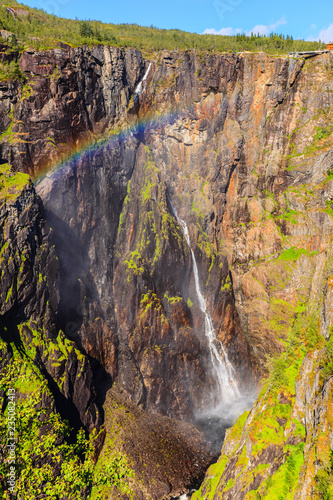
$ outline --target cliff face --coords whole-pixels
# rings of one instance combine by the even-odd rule
[[[131,467],[130,489],[135,492],[136,498],[165,498],[183,493],[194,485],[199,486],[205,470],[214,457],[202,434],[192,425],[150,415],[127,400],[114,388],[104,403],[106,390],[111,386],[105,370],[112,366],[112,351],[104,366],[88,355],[89,345],[84,349],[76,331],[77,315],[73,314],[70,322],[66,324],[65,334],[61,328],[63,309],[60,301],[62,272],[56,252],[58,243],[55,232],[48,225],[41,200],[36,193],[28,175],[12,172],[8,165],[2,165],[0,180],[1,273],[0,366],[0,378],[1,414],[5,422],[8,388],[16,390],[17,418],[31,419],[31,429],[39,420],[41,407],[47,411],[40,429],[36,434],[48,432],[49,441],[58,433],[55,446],[60,446],[60,456],[55,463],[55,449],[49,457],[43,447],[33,462],[37,472],[46,459],[47,466],[52,468],[52,476],[62,475],[61,463],[69,458],[68,467],[77,467],[72,456],[61,456],[67,434],[61,435],[62,419],[67,419],[76,432],[83,425],[87,431],[101,431],[95,441],[96,452],[100,457],[98,467],[107,469],[112,461],[125,460]],[[92,353],[97,352],[101,360],[104,352],[108,353],[109,330],[102,318],[94,318],[96,303],[92,302],[87,309],[89,316],[81,330],[95,342]],[[27,466],[21,463],[20,451],[25,447],[29,450],[25,427],[20,425],[21,444],[17,456],[17,471],[25,471]],[[20,490],[33,494],[36,485],[43,482],[44,470],[35,479],[36,484],[30,484],[25,475]],[[31,407],[29,414],[22,414],[21,401],[36,400],[37,408]],[[5,467],[0,471],[0,491],[5,494],[7,488]],[[98,351],[98,333],[104,342],[103,351]],[[86,498],[91,488],[80,491]],[[5,457],[6,448],[1,445]]]
[[[13,164],[15,168],[25,172],[36,173],[54,161],[67,157],[69,152],[77,145],[103,133],[106,128],[125,117],[128,102],[144,66],[141,52],[133,50],[123,51],[116,48],[96,47],[91,50],[85,47],[65,51],[60,49],[40,53],[28,50],[21,55],[19,61],[20,68],[26,79],[24,85],[9,81],[1,83],[0,98],[2,142],[0,152],[1,158]]]
[[[250,412],[245,412],[231,429],[227,431],[219,461],[208,469],[205,479],[201,487],[191,498],[195,499],[210,499],[217,498],[230,499],[285,498],[289,499],[330,498],[332,489],[332,340],[324,343],[318,334],[313,336],[317,321],[311,325],[311,319],[301,320],[293,332],[287,352],[275,365],[270,378]],[[304,349],[302,342],[311,346]],[[307,349],[311,352],[304,356]]]
[[[74,343],[67,340],[57,323],[57,311],[59,300],[58,282],[59,278],[59,265],[52,243],[52,233],[45,220],[41,201],[35,192],[31,182],[26,174],[12,174],[8,166],[2,166],[1,181],[1,314],[1,338],[7,342],[9,353],[14,346],[20,345],[30,363],[35,363],[38,370],[51,384],[59,411],[77,427],[81,421],[90,431],[101,422],[97,406],[90,362],[79,352]]]
[[[269,57],[263,54],[197,55],[193,52],[159,53],[152,61],[142,95],[132,95],[149,66],[138,51],[97,47],[22,54],[19,64],[28,79],[24,87],[13,83],[3,84],[0,105],[8,119],[4,118],[1,151],[3,161],[10,160],[16,170],[38,174],[50,160],[60,161],[72,147],[103,133],[105,138],[36,184],[56,248],[47,251],[59,257],[59,286],[52,276],[50,296],[59,326],[67,337],[109,374],[114,393],[151,412],[192,421],[216,400],[215,382],[194,277],[194,265],[191,251],[175,215],[186,222],[199,273],[200,286],[216,332],[234,366],[242,392],[249,393],[266,372],[267,355],[284,352],[293,370],[278,388],[271,380],[245,421],[244,416],[226,438],[220,463],[209,472],[198,498],[266,498],[274,481],[269,484],[268,477],[288,469],[288,457],[294,457],[299,485],[287,492],[290,498],[305,498],[314,491],[314,475],[327,463],[317,457],[314,446],[321,429],[330,429],[330,419],[323,416],[326,403],[318,399],[321,388],[327,398],[330,390],[326,371],[320,383],[320,360],[329,357],[329,347],[322,342],[329,337],[331,322],[331,255],[333,186],[332,181],[332,56],[328,54],[305,61],[297,59]],[[276,440],[260,435],[260,414],[277,434]],[[309,341],[306,332],[310,317],[315,330],[321,329],[315,342]],[[294,338],[301,339],[306,348],[291,352],[287,351]],[[313,407],[319,416],[315,423],[311,415]],[[295,386],[297,371],[301,369],[301,378]],[[25,285],[22,294],[30,294]]]
[[[322,225],[330,227],[331,219],[322,200],[319,212],[304,215],[307,198],[303,156],[305,152],[307,171],[314,163],[322,166],[313,173],[323,183],[324,197],[329,195],[330,184],[325,182],[330,165],[327,138],[314,139],[318,127],[325,132],[329,124],[329,95],[325,78],[316,74],[319,67],[325,72],[330,59],[310,63],[302,70],[303,62],[283,59],[274,60],[264,56],[211,56],[201,62],[192,54],[174,54],[163,55],[151,68],[146,89],[137,102],[130,103],[128,119],[133,126],[133,113],[142,114],[168,111],[171,115],[128,132],[126,137],[112,140],[74,162],[53,178],[47,178],[38,188],[49,210],[68,225],[78,237],[107,322],[120,341],[118,361],[125,364],[119,375],[121,383],[137,400],[173,415],[185,415],[191,406],[197,407],[207,380],[205,341],[200,334],[202,324],[193,282],[193,272],[188,246],[174,220],[168,199],[173,203],[179,215],[189,226],[191,242],[199,263],[200,281],[213,318],[215,328],[238,369],[256,378],[263,371],[266,353],[278,351],[299,306],[315,299],[316,288],[311,286],[313,276],[319,279],[329,231],[322,231]],[[322,87],[311,93],[314,71]],[[184,358],[185,353],[193,353],[193,360]],[[170,382],[173,392],[164,387]]]

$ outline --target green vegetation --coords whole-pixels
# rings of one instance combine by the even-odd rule
[[[24,77],[17,62],[17,61],[12,60],[14,61],[0,63],[0,81],[13,80],[22,80],[25,78]]]
[[[289,249],[287,249],[282,252],[279,256],[277,260],[291,261],[295,261],[301,257],[301,255],[305,255],[309,256],[314,255],[319,252],[311,252],[306,249],[300,248],[292,247]]]
[[[315,477],[316,485],[316,500],[332,500],[333,496],[333,455],[332,451],[330,451],[328,464],[324,468],[319,470]]]
[[[333,125],[331,124],[326,127],[315,127],[316,133],[314,136],[314,141],[318,142],[319,141],[323,139],[325,139],[331,135],[333,131]]]
[[[284,389],[293,392],[296,378],[303,360],[308,352],[320,347],[323,342],[323,338],[320,334],[318,324],[319,324],[318,313],[315,311],[308,317],[301,315],[296,319],[294,324],[288,335],[288,340],[286,350],[283,354],[274,358],[268,358],[268,366],[269,370],[268,385],[271,391],[277,391]]]
[[[37,49],[43,49],[55,47],[59,41],[75,46],[101,44],[124,47],[133,47],[149,52],[165,49],[171,50],[178,49],[182,50],[193,49],[200,51],[235,52],[243,51],[262,52],[260,51],[276,54],[284,54],[292,51],[315,50],[325,48],[324,44],[293,39],[292,37],[275,34],[264,36],[239,34],[235,36],[228,36],[202,35],[184,32],[176,29],[170,30],[159,29],[153,26],[145,27],[134,24],[106,24],[99,21],[75,20],[64,19],[48,14],[43,9],[34,9],[18,3],[14,0],[8,0],[5,6],[0,6],[0,27],[13,33],[12,44],[18,41],[20,47],[31,46]],[[8,7],[12,8],[12,12],[8,12]]]
[[[13,135],[12,129],[14,124],[13,112],[11,111],[8,115],[8,116],[11,120],[11,121],[6,130],[0,134],[0,140],[7,140],[12,143]]]
[[[130,277],[132,274],[136,276],[141,274],[144,272],[144,268],[142,266],[142,259],[141,255],[138,250],[134,250],[136,251],[131,252],[128,259],[127,258],[124,262],[127,266],[127,270],[128,274],[127,281],[130,281]]]
[[[325,343],[324,347],[323,364],[323,372],[326,378],[333,376],[333,333],[331,329],[330,337]]]
[[[19,350],[14,343],[8,344],[0,337],[0,392],[5,395],[0,412],[0,452],[3,459],[0,464],[0,496],[5,499],[8,488],[6,477],[10,467],[7,442],[8,389],[15,389],[15,438],[20,437],[16,440],[15,455],[15,470],[16,476],[15,497],[30,500],[38,499],[59,500],[66,497],[70,500],[77,500],[89,496],[90,489],[94,487],[97,492],[94,496],[94,500],[99,500],[103,498],[98,492],[106,485],[115,487],[124,494],[130,492],[126,481],[132,474],[125,460],[120,456],[114,456],[99,470],[95,470],[95,441],[98,435],[93,431],[88,440],[82,428],[75,436],[67,421],[61,419],[60,415],[41,403],[52,399],[46,380],[35,365],[26,355],[21,345]],[[3,334],[8,335],[5,328]]]
[[[204,219],[204,213],[200,204],[199,204],[195,198],[194,197],[192,201],[191,212],[195,214],[198,221],[200,221]]]
[[[207,286],[210,278],[210,273],[213,267],[217,254],[216,249],[213,244],[210,240],[208,234],[204,231],[199,223],[196,224],[198,231],[198,236],[197,245],[201,251],[203,255],[209,260],[210,264],[208,272],[207,282],[206,284]]]
[[[0,60],[0,81],[13,80],[23,80],[24,78],[23,74],[20,69],[18,62],[19,51],[18,49],[16,36],[12,34],[12,36],[6,39],[6,45],[1,47]],[[0,21],[0,30],[3,25],[2,21]],[[0,36],[0,43],[4,41],[2,39]],[[2,8],[0,5],[0,10]]]
[[[332,134],[333,130],[333,124],[329,124],[323,127],[317,126],[315,128],[315,133],[313,137],[312,145],[306,147],[303,153],[308,156],[313,154],[324,149],[327,149],[327,147],[331,146],[331,140],[329,140]],[[327,118],[330,119],[330,117]]]
[[[227,431],[228,454],[222,455],[218,462],[209,468],[206,478],[199,491],[192,496],[192,500],[223,498],[223,494],[237,482],[239,488],[249,487],[257,476],[261,476],[260,484],[245,496],[246,500],[290,500],[294,498],[304,460],[304,449],[306,436],[305,427],[298,419],[294,409],[295,397],[295,384],[302,362],[307,354],[323,345],[323,339],[319,332],[319,313],[315,310],[308,314],[301,311],[290,330],[285,352],[268,362],[270,374],[249,417],[249,412],[242,414],[232,428]],[[316,476],[319,499],[331,499],[325,491],[332,495],[333,482],[332,460]],[[332,369],[333,341],[327,341],[326,346],[328,362],[328,374]],[[274,447],[282,452],[278,459],[276,454],[273,463],[269,456]],[[235,476],[230,477],[229,461],[232,461]]]
[[[147,178],[145,186],[142,188],[141,195],[143,204],[151,198],[151,193],[154,186],[156,186],[156,183],[154,183],[150,182]]]
[[[170,304],[173,305],[179,302],[182,302],[183,300],[184,299],[180,296],[169,297],[168,293],[166,293],[163,298]]]
[[[135,246],[133,245],[134,250],[128,251],[124,254],[124,264],[126,265],[127,277],[129,283],[133,276],[137,277],[145,273],[152,274],[159,266],[165,249],[171,241],[177,244],[180,249],[183,249],[184,239],[182,233],[174,217],[170,214],[168,210],[166,197],[160,187],[159,175],[159,171],[152,159],[149,148],[145,145],[146,156],[146,160],[140,181],[135,187],[128,184],[128,188],[119,219],[118,234],[121,238],[126,239],[126,234],[133,233],[131,213],[133,209],[133,203],[139,201],[140,205],[138,215],[137,228],[135,228]],[[169,301],[183,300],[174,297],[169,299]]]
[[[225,279],[221,286],[221,291],[224,291],[229,292],[231,289],[231,284],[230,275],[228,274]]]
[[[332,112],[331,107],[326,107],[324,108],[320,108],[315,115],[296,127],[287,137],[290,141],[289,148],[289,154],[287,154],[285,158],[289,160],[302,157],[310,157],[328,149],[332,144],[332,140],[331,136],[333,131],[332,120]],[[302,133],[310,126],[312,129],[308,140],[312,139],[312,143],[304,147],[302,142],[297,141],[302,149],[297,149],[295,142],[297,136],[301,131]],[[298,163],[297,165],[289,163],[287,169],[290,170],[305,165],[305,163],[302,164]],[[304,71],[308,71],[309,67],[311,68],[311,63],[308,63]],[[319,121],[320,125],[314,125],[315,121]],[[304,113],[303,108],[299,109]]]
[[[161,328],[169,323],[165,315],[165,311],[162,303],[159,297],[153,292],[150,290],[146,294],[141,295],[140,305],[137,316],[137,326],[133,332],[133,336],[140,334],[141,329],[150,328],[151,324],[151,317],[155,316],[156,320],[159,324]],[[153,346],[150,345],[145,348],[144,352],[147,354],[151,349],[161,355],[161,347],[157,345]],[[166,297],[164,295],[164,300]],[[170,302],[173,304],[174,302]]]
[[[301,443],[296,446],[285,447],[285,451],[290,453],[283,465],[278,469],[276,473],[266,479],[262,484],[257,497],[258,499],[269,500],[291,500],[294,498],[295,490],[298,480],[301,467],[304,461],[303,448],[304,450],[304,443]]]
[[[0,417],[0,498],[17,498],[31,500],[39,499],[60,500],[64,498],[71,500],[89,498],[91,488],[95,491],[94,500],[102,500],[100,490],[107,486],[121,493],[130,493],[127,480],[132,473],[123,457],[118,455],[112,455],[106,464],[97,469],[95,465],[96,457],[96,438],[100,443],[100,438],[94,430],[88,438],[84,429],[74,431],[56,410],[52,389],[57,393],[56,385],[61,391],[68,378],[68,360],[74,358],[77,367],[76,376],[80,377],[86,366],[86,359],[80,350],[59,330],[56,338],[46,333],[41,322],[30,321],[18,324],[13,321],[9,324],[0,323],[0,392],[1,396]],[[1,202],[16,201],[21,192],[29,182],[29,175],[11,171],[10,164],[0,165],[0,180]],[[7,440],[8,435],[7,418],[13,405],[9,395],[9,390],[15,390],[15,475],[16,479],[15,494],[8,496],[8,488],[7,477],[11,466]],[[15,261],[15,267],[19,268],[18,279],[13,279],[9,289],[3,291],[7,301],[11,299],[20,282],[19,278],[24,272],[28,257],[21,249],[16,250],[15,256],[9,256],[10,244],[6,240],[1,249],[1,255],[7,265],[12,257]],[[57,367],[53,372],[53,380],[45,375],[45,365],[46,361],[48,366]],[[38,266],[34,271],[39,282],[45,281],[45,276]]]
[[[135,476],[133,470],[129,467],[127,459],[121,453],[113,452],[110,449],[111,452],[104,461],[98,463],[95,468],[94,480],[93,482],[91,495],[89,496],[89,500],[105,500],[105,492],[115,491],[128,495],[132,498],[132,490],[128,484],[128,479]]]
[[[10,165],[6,164],[0,166],[0,202],[4,200],[5,201],[15,199],[18,195],[24,188],[29,182],[29,175],[18,172],[13,172]]]
[[[193,307],[193,303],[189,297],[187,300],[187,304],[189,308]]]
[[[299,214],[297,211],[290,209],[286,210],[284,210],[278,217],[277,215],[277,219],[280,219],[288,221],[293,224],[297,224],[297,219]]]

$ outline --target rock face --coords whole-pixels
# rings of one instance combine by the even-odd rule
[[[68,341],[59,329],[57,318],[59,299],[59,265],[52,242],[52,233],[45,220],[43,207],[40,199],[36,194],[28,175],[11,173],[9,167],[2,166],[1,185],[0,237],[1,241],[1,336],[8,344],[20,342],[29,359],[36,364],[39,370],[51,383],[59,411],[76,426],[84,424],[89,430],[102,423],[96,404],[96,396],[92,378],[93,374],[89,360],[77,349],[73,342]]]
[[[217,399],[204,324],[195,288],[191,251],[174,213],[186,222],[198,267],[200,284],[217,335],[235,368],[242,392],[250,391],[267,371],[267,355],[284,352],[294,323],[315,316],[323,336],[328,340],[332,318],[331,269],[332,207],[332,78],[333,58],[330,53],[307,60],[269,57],[263,54],[205,55],[192,52],[160,53],[154,57],[141,95],[133,93],[149,65],[138,51],[100,47],[92,49],[85,48],[21,54],[20,67],[28,78],[24,87],[13,83],[3,84],[0,105],[3,111],[1,157],[12,162],[14,169],[39,175],[47,163],[58,162],[74,148],[74,153],[102,133],[104,138],[48,174],[36,187],[44,205],[59,262],[59,288],[55,287],[57,319],[64,334],[111,376],[103,391],[110,387],[148,412],[192,422]],[[233,431],[240,444],[227,437],[221,460],[200,491],[203,498],[255,498],[253,491],[269,492],[268,476],[288,469],[288,456],[298,464],[295,469],[302,479],[288,495],[292,498],[307,498],[315,473],[310,458],[300,463],[305,440],[304,425],[310,438],[303,450],[311,455],[314,432],[305,416],[317,401],[318,383],[310,396],[293,389],[299,363],[280,393],[273,383],[259,398],[247,420],[243,419]],[[267,411],[279,438],[274,444],[256,434],[260,424],[259,413]],[[306,368],[316,348],[299,329],[297,338],[303,339],[309,350],[296,352]],[[304,388],[311,371],[302,368]],[[253,445],[253,438],[263,440],[260,449]],[[271,405],[277,406],[276,415],[269,414]],[[324,384],[329,394],[329,381]]]
[[[105,406],[109,409],[106,416],[105,421],[106,438],[99,459],[98,465],[108,462],[110,455],[117,453],[128,458],[129,463],[133,464],[134,478],[128,483],[135,493],[135,498],[143,500],[147,498],[155,500],[176,498],[188,491],[194,486],[199,486],[203,478],[203,473],[208,463],[211,463],[214,458],[211,453],[208,444],[203,441],[201,433],[194,426],[170,418],[147,413],[113,389],[107,395]]]
[[[1,294],[0,334],[1,338],[0,366],[1,376],[6,378],[7,368],[15,353],[19,352],[26,367],[20,374],[23,380],[12,380],[12,384],[18,383],[17,397],[26,398],[35,388],[34,383],[43,384],[45,391],[40,403],[50,411],[57,412],[77,430],[83,425],[89,432],[105,423],[105,429],[96,442],[98,453],[102,450],[99,462],[107,466],[109,458],[115,454],[133,465],[133,479],[129,484],[137,498],[169,498],[187,492],[194,485],[199,485],[209,464],[216,458],[203,436],[194,426],[174,420],[150,415],[113,390],[107,397],[102,409],[106,391],[111,386],[105,371],[108,367],[112,376],[112,348],[110,354],[107,343],[111,331],[101,317],[94,317],[93,313],[97,314],[98,303],[86,298],[88,319],[82,319],[80,332],[85,334],[84,348],[76,330],[77,315],[73,315],[64,333],[61,328],[63,309],[60,298],[61,271],[56,253],[59,244],[53,231],[46,222],[43,205],[27,174],[13,173],[8,165],[2,165],[0,179]],[[97,352],[100,360],[105,352],[105,367],[96,362],[92,355]],[[97,343],[99,333],[104,350],[99,351]],[[0,396],[5,400],[1,383]],[[6,482],[1,474],[1,486]],[[89,346],[89,335],[93,347]],[[67,242],[70,247],[73,238]]]
[[[0,158],[13,164],[18,170],[35,174],[53,162],[66,158],[69,152],[83,142],[88,142],[101,135],[107,127],[122,119],[125,115],[130,96],[134,92],[134,87],[144,69],[144,63],[141,53],[135,50],[122,51],[119,49],[100,46],[91,50],[86,47],[67,50],[55,49],[51,51],[39,53],[32,51],[23,52],[19,60],[21,70],[27,79],[23,87],[10,81],[1,83],[0,108],[3,119],[0,132],[4,134],[4,140],[1,145]]]

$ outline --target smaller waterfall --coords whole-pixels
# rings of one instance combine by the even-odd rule
[[[208,342],[210,352],[210,356],[218,387],[218,396],[221,402],[231,403],[235,399],[240,397],[240,393],[235,375],[235,371],[230,361],[222,343],[217,340],[210,315],[207,311],[207,307],[206,302],[201,292],[199,280],[198,269],[196,259],[193,251],[191,245],[188,228],[185,222],[179,218],[175,208],[171,205],[177,220],[182,229],[186,241],[190,249],[192,258],[196,293],[198,298],[199,306],[204,316],[205,324],[205,328],[204,332]],[[222,357],[220,354],[217,345],[219,345],[222,353]]]
[[[151,68],[151,63],[149,63],[149,65],[146,71],[142,80],[140,81],[135,90],[135,93],[138,97],[143,92],[145,88],[145,84]]]

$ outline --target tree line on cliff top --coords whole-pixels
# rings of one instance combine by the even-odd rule
[[[199,35],[174,29],[168,30],[142,26],[135,24],[108,24],[97,21],[85,21],[66,19],[47,14],[44,10],[31,8],[18,3],[14,0],[8,0],[5,6],[0,6],[0,29],[13,33],[12,42],[17,43],[23,48],[29,46],[41,50],[56,47],[58,42],[66,43],[72,46],[103,44],[122,47],[131,47],[139,49],[147,53],[161,49],[172,50],[181,49],[179,50],[195,49],[200,51],[233,52],[247,51],[256,52],[265,52],[273,54],[285,54],[293,51],[320,50],[326,46],[319,42],[310,42],[302,40],[295,40],[291,37],[275,33],[268,36],[238,34],[234,36]]]

